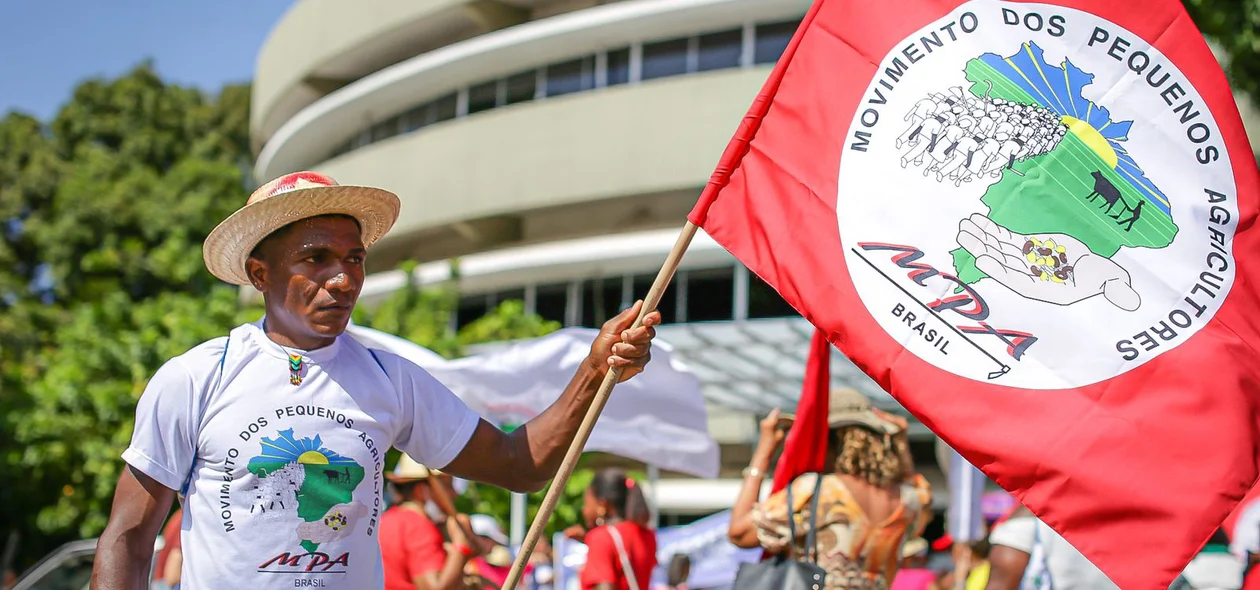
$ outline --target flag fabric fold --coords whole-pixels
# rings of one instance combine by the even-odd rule
[[[1038,3],[988,0],[816,0],[746,116],[689,218],[775,289],[863,370],[959,453],[1065,536],[1122,588],[1166,588],[1257,479],[1260,314],[1255,314],[1260,267],[1246,254],[1260,247],[1255,221],[1260,180],[1229,86],[1209,49],[1179,1],[1047,0]]]
[[[830,363],[831,345],[826,336],[821,330],[816,330],[811,340],[802,390],[794,421],[785,439],[783,450],[776,465],[771,490],[777,492],[787,487],[790,482],[802,474],[823,472],[828,440],[828,419],[830,395]]]

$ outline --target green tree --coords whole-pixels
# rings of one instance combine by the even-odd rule
[[[1225,69],[1234,88],[1248,94],[1253,100],[1260,99],[1260,0],[1183,0],[1188,11],[1200,29],[1205,35],[1219,43],[1230,56]]]
[[[359,324],[398,336],[427,348],[447,358],[456,358],[462,355],[462,348],[453,329],[452,320],[458,304],[458,292],[453,283],[442,284],[434,287],[422,288],[417,284],[414,273],[417,263],[407,262],[398,267],[405,277],[405,284],[378,305],[371,308],[361,305],[355,311],[354,321]]]
[[[240,309],[236,290],[210,277],[201,260],[201,243],[213,226],[243,202],[248,175],[248,86],[228,86],[216,96],[163,82],[146,64],[119,78],[90,80],[78,85],[69,103],[47,124],[14,112],[0,119],[0,343],[0,480],[0,523],[21,533],[21,562],[29,562],[66,539],[97,534],[103,527],[121,464],[119,454],[129,440],[135,403],[146,382],[162,362],[209,338],[221,335],[249,311]]]
[[[462,328],[457,335],[459,343],[466,346],[475,344],[541,337],[561,328],[561,324],[555,321],[547,320],[536,314],[527,313],[523,302],[519,300],[508,300],[501,303],[488,314],[471,322]]]

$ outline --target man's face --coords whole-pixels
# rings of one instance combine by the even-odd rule
[[[267,308],[269,327],[289,337],[297,347],[311,348],[329,343],[345,330],[363,285],[365,251],[357,222],[352,217],[333,215],[301,220],[271,235],[259,246],[258,257],[251,257],[247,264],[247,271],[256,288],[264,293]]]

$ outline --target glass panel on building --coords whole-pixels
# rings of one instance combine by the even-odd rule
[[[664,292],[657,308],[661,313],[663,323],[672,323],[677,321],[676,308],[676,297],[677,289],[672,281]],[[633,277],[633,296],[635,300],[644,298],[651,287],[656,277],[655,273],[651,274],[637,275]]]
[[[516,289],[496,292],[491,295],[492,304],[497,307],[498,305],[508,301],[518,301],[523,302],[525,298],[525,290],[522,288]]]
[[[404,133],[417,130],[434,122],[433,109],[432,103],[426,103],[407,112],[402,116],[402,130]]]
[[[777,23],[760,25],[755,26],[755,40],[754,63],[759,64],[766,64],[775,63],[785,50],[800,21],[789,21]]]
[[[545,319],[565,323],[568,284],[538,285],[535,290],[535,313]]]
[[[606,85],[610,86],[628,83],[630,78],[630,48],[622,48],[624,49],[611,50],[607,52],[606,81]]]
[[[456,103],[460,101],[456,97],[454,91],[449,94],[433,102],[433,122],[444,121],[455,119],[455,113]]]
[[[728,320],[733,319],[734,275],[733,267],[719,269],[688,271],[687,276],[686,318],[688,322]]]
[[[371,126],[371,142],[378,142],[393,136],[397,134],[398,130],[398,118],[391,118]]]
[[[698,36],[698,54],[697,71],[704,71],[725,68],[739,67],[742,45],[742,28]]]
[[[536,91],[537,79],[537,73],[535,69],[509,76],[506,80],[506,104],[512,104],[529,101],[534,99]]]
[[[774,289],[750,271],[749,276],[748,318],[797,317],[797,313]]]
[[[588,56],[575,60],[546,66],[546,82],[545,91],[547,96],[555,96],[592,89],[594,85],[594,56]]]
[[[489,310],[487,298],[483,293],[478,295],[470,295],[461,297],[456,312],[456,330],[460,329],[487,314]]]
[[[622,278],[618,276],[591,280],[583,282],[582,313],[581,325],[588,327],[601,327],[605,321],[617,315],[620,311],[622,284]]]
[[[492,81],[470,87],[468,94],[468,114],[472,114],[494,108],[496,106],[497,90],[497,81]]]
[[[687,59],[688,39],[684,38],[660,42],[644,44],[642,50],[642,63],[641,76],[642,80],[678,75],[686,73],[687,67]]]
[[[456,118],[457,111],[457,97],[456,93],[451,93],[436,100],[432,103],[433,113],[433,122],[438,122]]]

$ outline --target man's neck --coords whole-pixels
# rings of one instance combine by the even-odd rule
[[[306,351],[313,351],[333,344],[337,338],[309,337],[295,336],[291,330],[287,330],[281,323],[274,320],[269,313],[264,319],[263,330],[269,339],[281,346]]]

